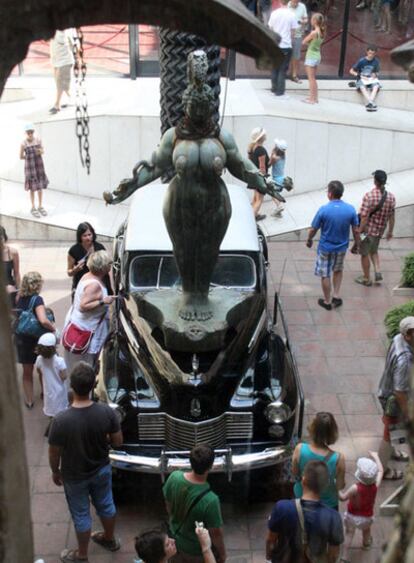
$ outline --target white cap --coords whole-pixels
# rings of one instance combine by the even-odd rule
[[[251,142],[255,143],[261,139],[265,136],[266,136],[266,131],[265,129],[261,127],[256,127],[258,128],[254,128],[251,133]]]
[[[409,330],[414,329],[414,316],[410,316],[403,318],[400,322],[399,326],[399,330],[402,335],[406,335],[407,334]]]
[[[378,472],[378,467],[376,463],[370,458],[362,457],[357,460],[357,468],[355,474],[356,479],[363,484],[368,485],[375,483]]]
[[[287,150],[288,146],[286,140],[282,139],[274,139],[274,142],[276,146],[280,149],[284,151]]]
[[[26,132],[29,131],[34,131],[35,129],[35,127],[33,123],[27,123],[24,128],[25,133]]]
[[[50,332],[44,334],[39,338],[38,343],[39,345],[46,346],[55,346],[56,344],[56,338],[54,334]]]

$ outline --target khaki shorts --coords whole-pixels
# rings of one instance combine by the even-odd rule
[[[381,238],[381,237],[368,236],[361,242],[360,249],[360,255],[362,256],[366,256],[370,255],[375,254],[378,252],[379,245]]]

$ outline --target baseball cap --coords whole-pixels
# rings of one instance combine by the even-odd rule
[[[371,174],[374,176],[374,180],[375,180],[381,184],[381,185],[385,185],[387,181],[387,175],[385,171],[381,170],[376,170]]]
[[[50,332],[44,334],[39,338],[38,343],[39,345],[46,346],[55,346],[56,344],[56,338],[54,334]]]
[[[33,123],[27,123],[24,128],[25,133],[26,132],[29,131],[34,131],[35,129],[35,127]]]
[[[378,472],[378,467],[376,463],[372,460],[366,457],[362,457],[357,460],[357,468],[355,474],[356,479],[363,484],[368,485],[375,483]]]
[[[287,142],[283,139],[274,139],[274,142],[276,146],[280,149],[284,151],[287,150],[288,147]]]
[[[399,330],[402,335],[406,335],[409,330],[414,329],[414,316],[410,316],[403,318],[400,322],[399,326]]]

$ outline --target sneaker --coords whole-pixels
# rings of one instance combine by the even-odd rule
[[[255,219],[257,222],[262,220],[266,218],[266,215],[264,214],[258,214],[255,218]]]
[[[47,211],[43,208],[45,207],[40,207],[39,206],[38,211],[42,216],[46,216],[47,215]]]
[[[358,10],[362,10],[362,9],[366,8],[366,4],[365,1],[363,1],[359,2],[356,6],[357,11]]]
[[[370,279],[366,279],[364,276],[360,276],[354,279],[355,282],[361,285],[367,286],[368,287],[372,286],[372,282]]]
[[[33,207],[30,212],[31,212],[31,213],[34,217],[39,218],[40,216],[40,215],[39,211],[35,208]]]
[[[375,282],[378,283],[382,281],[383,281],[383,277],[382,273],[378,272],[376,272],[375,275]]]
[[[333,297],[332,300],[332,304],[334,308],[342,306],[343,302],[344,301],[340,298]]]
[[[49,109],[49,113],[52,115],[56,114],[61,110],[57,109],[59,108],[53,107]]]
[[[325,302],[324,299],[320,298],[319,300],[318,298],[318,305],[327,310],[332,310],[332,304],[328,303]]]
[[[377,107],[377,104],[373,102],[371,102],[372,108],[374,108],[376,111]]]
[[[365,105],[367,106],[365,106],[367,111],[376,111],[373,108],[373,104],[370,102]]]

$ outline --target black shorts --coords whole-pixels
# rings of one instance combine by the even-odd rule
[[[15,343],[17,355],[17,359],[18,363],[23,364],[30,364],[34,365],[36,358],[35,350],[37,343],[37,339],[21,335],[15,335]]]

